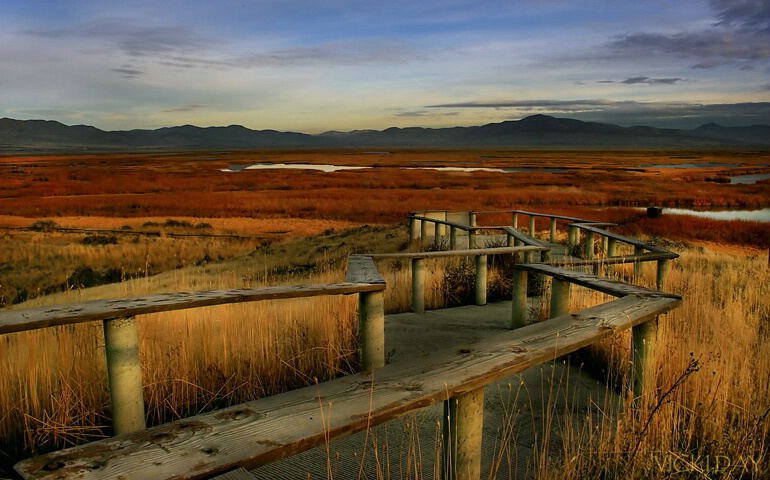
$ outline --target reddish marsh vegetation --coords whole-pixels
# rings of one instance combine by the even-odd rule
[[[705,152],[683,156],[665,152],[516,151],[405,151],[375,154],[344,150],[340,151],[123,154],[21,157],[0,157],[0,174],[5,179],[0,189],[0,213],[30,217],[82,215],[125,217],[149,216],[230,217],[292,217],[334,219],[372,223],[401,221],[406,211],[424,209],[495,209],[516,206],[615,205],[646,206],[757,207],[768,206],[767,182],[750,185],[730,185],[706,180],[713,177],[752,171],[770,172],[768,152],[727,153]],[[369,166],[374,168],[331,173],[303,170],[246,170],[238,172],[222,172],[226,167],[256,163],[301,163]],[[402,169],[417,166],[481,167],[527,169],[522,172],[456,172]],[[641,165],[681,163],[686,162],[742,165],[729,168],[657,168]],[[567,169],[559,173],[538,170],[545,168]]]

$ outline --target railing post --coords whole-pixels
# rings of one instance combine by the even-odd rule
[[[410,232],[410,240],[414,241],[420,238],[420,232],[421,226],[419,225],[420,221],[415,218],[410,218],[409,230]]]
[[[530,215],[529,220],[529,234],[532,238],[536,238],[535,225],[535,217],[534,215]]]
[[[665,284],[665,280],[667,275],[668,267],[668,259],[662,259],[657,261],[657,269],[656,288],[661,291],[664,290]]]
[[[632,372],[633,393],[636,404],[644,392],[645,374],[652,359],[654,344],[657,334],[658,317],[657,319],[648,321],[632,327]]]
[[[482,306],[487,304],[487,255],[477,255],[475,259],[475,297],[476,305]]]
[[[457,249],[457,228],[453,226],[450,226],[450,249],[453,250]]]
[[[425,313],[425,258],[412,258],[412,311],[415,313]]]
[[[556,244],[557,223],[557,219],[552,217],[550,220],[550,243]]]
[[[509,247],[511,247],[515,245],[515,237],[509,233],[506,233],[506,245]]]
[[[642,277],[643,269],[643,262],[636,260],[634,264],[633,283],[638,283]],[[640,255],[644,253],[644,248],[639,246],[634,246],[634,256]]]
[[[481,473],[481,452],[483,432],[484,392],[483,387],[453,397],[444,402],[444,421],[443,434],[444,438],[443,461],[443,471],[442,480],[479,480]]]
[[[572,256],[576,245],[579,243],[579,232],[578,227],[573,226],[569,225],[568,242],[568,250],[567,255]]]
[[[518,213],[514,212],[512,214],[512,227],[518,229]]]
[[[425,242],[428,234],[428,230],[427,219],[425,216],[421,222],[421,238],[423,243]]]
[[[586,232],[586,247],[584,255],[585,259],[589,260],[594,258],[594,233],[588,229]]]
[[[476,243],[476,230],[474,229],[469,229],[468,232],[469,243],[468,247],[469,249],[473,249],[477,248]]]
[[[443,226],[442,224],[438,222],[434,222],[434,243],[438,244],[440,241],[443,234],[442,228]]]
[[[554,277],[552,280],[550,314],[550,318],[552,318],[569,313],[569,304],[570,282],[559,280]]]
[[[145,413],[144,408],[142,375],[138,334],[135,319],[131,317],[104,321],[105,348],[112,412],[112,422],[115,435],[137,431],[145,428]]]
[[[527,305],[527,271],[518,269],[513,269],[513,275],[511,325],[511,329],[516,329],[525,326],[528,312]]]
[[[477,226],[477,222],[476,213],[471,211],[470,213],[469,211],[469,220],[470,226],[474,226],[473,227]]]
[[[359,293],[359,330],[361,345],[361,360],[363,370],[367,371],[384,366],[385,362],[384,351],[385,353],[384,338],[384,303],[382,291]]]

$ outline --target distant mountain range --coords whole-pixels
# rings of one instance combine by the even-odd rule
[[[770,148],[770,125],[757,125],[745,127],[726,127],[710,123],[691,130],[663,129],[642,126],[628,127],[540,115],[534,115],[520,120],[469,127],[433,128],[389,128],[381,131],[367,130],[344,132],[328,132],[316,135],[270,130],[253,130],[237,125],[205,128],[188,125],[151,130],[105,131],[89,126],[67,126],[57,121],[0,119],[0,151],[11,152],[35,151],[110,150],[197,150],[220,149],[375,147],[382,148],[415,147],[419,148],[444,147],[635,148]]]

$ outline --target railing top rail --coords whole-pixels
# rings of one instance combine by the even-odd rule
[[[632,237],[630,237],[607,231],[599,228],[591,224],[579,223],[574,223],[573,225],[579,228],[612,238],[656,253],[673,253],[665,249]]]
[[[525,210],[513,209],[514,210],[482,211],[475,211],[472,213],[483,214],[512,213],[522,214],[525,215],[538,217],[553,218],[559,220],[563,220],[575,222],[590,223],[595,223],[593,220],[561,215],[549,214],[545,213],[535,212]]]
[[[429,217],[424,217],[417,215],[410,215],[406,218],[414,219],[436,223],[453,227],[463,230],[468,230],[472,228],[471,226],[445,220],[431,218]]]
[[[630,295],[642,297],[658,297],[680,299],[682,298],[677,295],[658,290],[655,290],[607,278],[598,277],[584,272],[563,269],[552,265],[528,263],[515,265],[514,268],[547,275],[551,276],[559,280],[566,281],[579,285],[604,293],[618,297],[625,297]]]
[[[81,302],[67,304],[0,311],[0,334],[94,321],[131,317],[137,315],[235,303],[332,295],[344,295],[364,292],[385,290],[384,282],[346,283],[314,284],[294,286],[279,286],[191,292],[179,292],[155,294],[142,296]]]
[[[328,439],[364,429],[426,406],[469,391],[574,351],[584,346],[651,319],[680,305],[679,299],[629,296],[608,303],[496,335],[464,347],[456,347],[426,355],[413,360],[393,363],[371,373],[358,374],[182,420],[25,460],[14,466],[25,479],[79,478],[84,480],[114,478],[171,479],[199,479],[244,467],[251,468],[300,452],[324,443]],[[319,406],[333,410],[323,423]]]
[[[348,257],[346,276],[346,282],[362,284],[378,284],[385,285],[386,282],[379,272],[371,256],[367,255],[353,254]]]
[[[506,226],[502,228],[506,233],[523,242],[530,245],[537,246],[549,246],[549,243],[532,237],[511,226]]]
[[[515,209],[510,209],[508,210],[495,210],[473,211],[446,211],[446,213],[463,213],[486,214],[514,213],[539,217],[544,217],[575,222],[588,223],[600,223],[592,220],[569,216],[551,214]],[[419,210],[421,211],[410,212],[409,217],[410,218],[414,217],[420,219],[424,218],[417,215],[418,214],[422,214],[440,212],[444,212],[441,210]],[[435,221],[434,219],[426,218],[431,221]]]
[[[472,249],[423,252],[387,253],[368,255],[372,258],[377,259],[419,258],[431,258],[461,256],[473,256],[488,255],[524,252],[531,252],[546,251],[550,250],[550,246],[521,246],[517,247],[500,247]]]

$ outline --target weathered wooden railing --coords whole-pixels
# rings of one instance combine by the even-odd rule
[[[431,258],[440,258],[464,256],[470,256],[475,257],[475,305],[487,305],[487,255],[524,253],[537,252],[547,252],[550,247],[543,245],[515,247],[505,247],[459,250],[403,253],[374,254],[370,256],[375,259],[411,259],[412,298],[411,307],[413,313],[425,313],[425,260]]]
[[[349,257],[347,283],[208,292],[151,295],[145,297],[0,312],[0,333],[99,320],[111,329],[109,322],[123,322],[119,328],[133,329],[133,321],[121,320],[138,314],[226,303],[318,295],[359,294],[359,316],[363,363],[369,371],[150,428],[137,428],[115,437],[24,460],[14,467],[26,479],[105,479],[110,478],[175,479],[207,478],[239,470],[239,478],[249,478],[246,470],[285,457],[441,401],[445,402],[443,478],[480,478],[484,386],[528,368],[549,361],[621,331],[649,325],[654,333],[656,317],[680,305],[682,299],[674,295],[543,263],[517,263],[514,276],[512,330],[469,345],[460,346],[399,363],[384,365],[383,292],[385,285],[369,254]],[[528,271],[553,277],[550,319],[526,325],[526,284]],[[569,285],[573,283],[621,298],[574,313],[569,313]],[[651,343],[651,337],[639,344],[634,333],[634,392],[640,396],[645,362]],[[405,254],[414,261],[436,256],[469,254],[480,258],[499,249]],[[650,254],[604,259],[616,263],[670,259],[675,253],[654,251]],[[138,356],[133,336],[123,344],[108,346],[131,364]],[[499,253],[545,252],[543,245],[501,248]],[[536,239],[522,237],[514,226],[508,237],[529,243]],[[615,241],[629,241],[615,234]],[[569,260],[574,264],[592,260]]]
[[[90,301],[63,305],[0,311],[0,334],[103,320],[105,346],[112,412],[112,424],[116,435],[145,428],[145,416],[139,345],[135,316],[146,314],[234,303],[333,295],[359,294],[360,304],[359,314],[363,365],[378,367],[384,364],[383,304],[382,291],[387,287],[370,260],[355,257],[349,265],[346,283],[267,287],[252,289],[236,289],[212,291],[166,293],[119,299]]]

